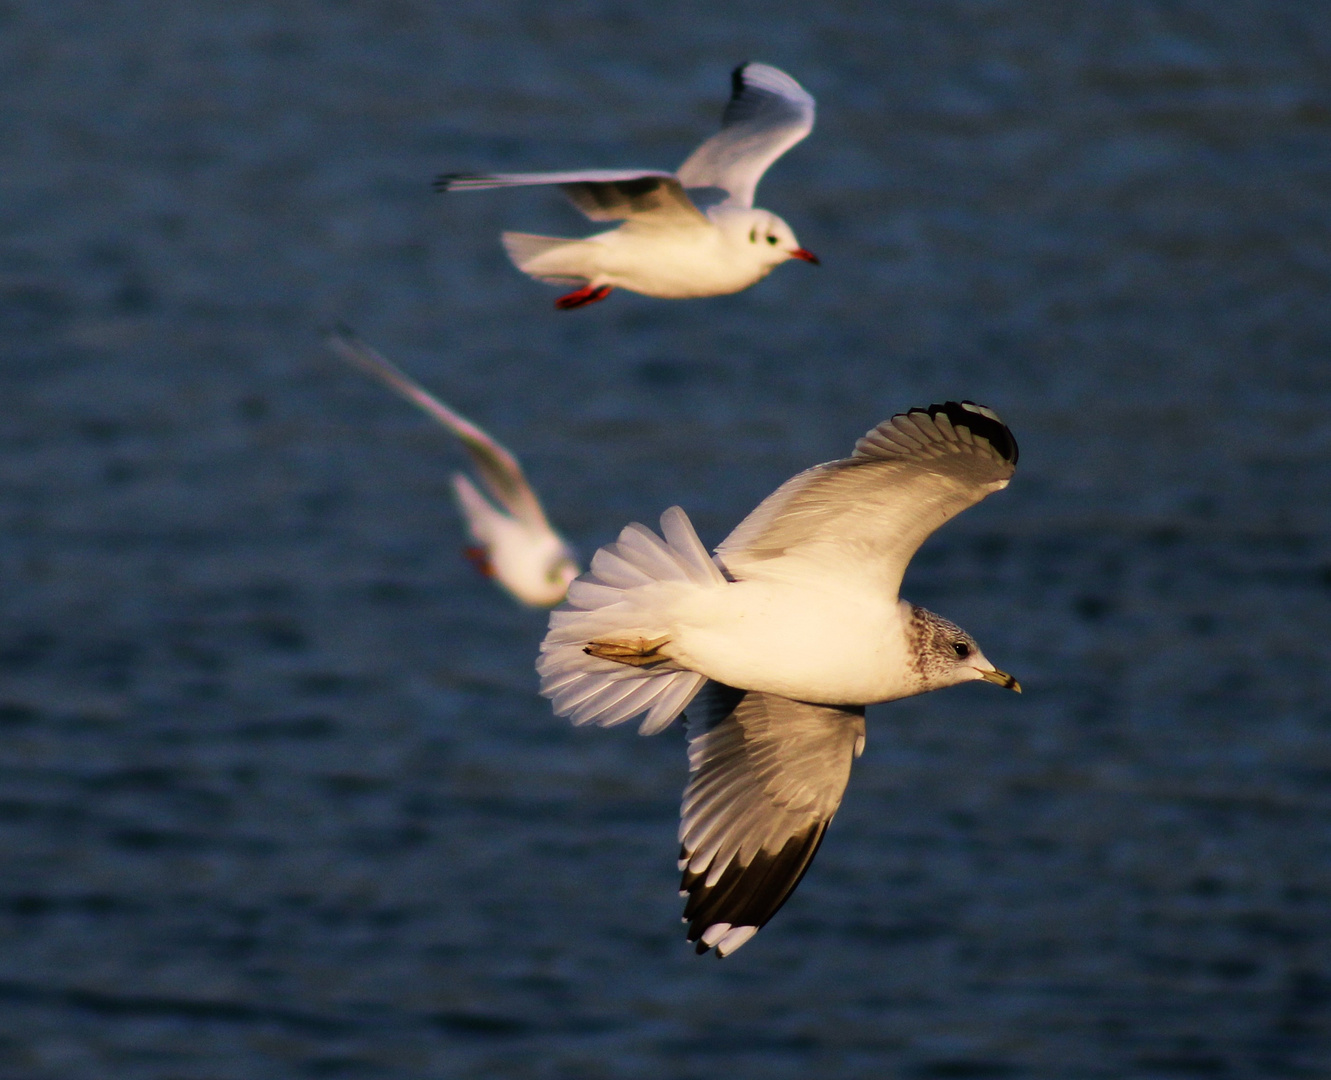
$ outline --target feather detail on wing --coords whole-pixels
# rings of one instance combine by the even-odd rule
[[[464,174],[444,174],[435,179],[435,189],[441,191],[478,190],[518,186],[557,185],[577,208],[593,221],[633,220],[635,224],[707,224],[707,220],[684,192],[679,180],[672,174],[658,171],[630,170],[580,170],[548,173],[472,175]]]
[[[329,346],[344,360],[380,380],[452,432],[459,439],[488,490],[502,507],[515,518],[534,527],[549,528],[546,515],[515,457],[485,431],[432,395],[376,350],[362,341],[346,327],[340,327],[328,337]]]
[[[864,745],[864,709],[813,705],[709,682],[688,710],[690,777],[681,808],[681,893],[689,898],[683,915],[699,954],[714,946],[722,957],[742,945],[779,910],[806,872],[842,799],[853,759]]]
[[[815,115],[815,101],[793,78],[778,69],[764,64],[746,63],[732,71],[732,95],[724,111],[721,130],[696,149],[678,171],[679,181],[687,188],[717,187],[729,192],[729,205],[752,208],[757,184],[773,162],[812,131]]]
[[[750,513],[717,549],[717,556],[735,579],[761,575],[763,562],[812,548],[837,550],[842,561],[873,562],[881,584],[895,591],[913,554],[930,534],[956,514],[1006,486],[1015,468],[1018,451],[1010,431],[991,410],[970,402],[950,402],[893,416],[865,435],[851,457],[811,468],[787,481]]]

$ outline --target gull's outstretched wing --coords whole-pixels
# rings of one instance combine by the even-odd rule
[[[752,207],[757,183],[773,162],[812,131],[815,115],[815,101],[792,77],[769,65],[746,63],[732,71],[732,95],[724,111],[721,131],[699,146],[678,170],[679,181],[687,188],[716,187],[729,192],[729,205]]]
[[[712,681],[687,709],[690,773],[681,811],[681,895],[689,897],[683,915],[699,954],[713,947],[723,957],[749,940],[782,906],[806,872],[842,799],[853,760],[862,750],[865,732],[864,707],[846,708],[802,703],[759,692],[738,690]]]
[[[485,431],[437,399],[383,356],[344,327],[328,335],[328,344],[339,357],[382,381],[452,432],[463,445],[487,488],[499,504],[516,519],[532,526],[549,529],[548,521],[516,458]]]
[[[896,415],[876,427],[857,443],[853,457],[813,467],[787,481],[748,515],[717,549],[718,556],[735,579],[761,575],[763,562],[785,555],[819,551],[836,557],[819,559],[824,565],[859,566],[895,593],[911,557],[928,536],[953,516],[1007,485],[1015,469],[1019,450],[1010,431],[993,411],[970,402],[949,402]]]
[[[679,180],[671,173],[639,170],[583,170],[566,172],[474,175],[462,174],[443,174],[435,180],[435,189],[441,191],[482,190],[502,187],[556,185],[592,221],[632,220],[642,224],[708,224],[707,220],[684,192]]]

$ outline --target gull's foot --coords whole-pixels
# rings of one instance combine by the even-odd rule
[[[612,286],[604,285],[593,288],[590,284],[559,298],[555,302],[555,307],[560,310],[567,310],[582,307],[602,300],[609,295],[612,290]]]
[[[480,575],[488,579],[494,578],[495,573],[487,551],[484,547],[476,546],[469,546],[463,549],[463,555]]]
[[[592,641],[582,650],[588,655],[618,663],[644,668],[670,659],[657,651],[670,640],[664,636],[650,641],[640,638],[630,641]]]

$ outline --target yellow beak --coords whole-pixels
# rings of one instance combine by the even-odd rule
[[[1011,675],[997,669],[980,672],[982,679],[1021,694],[1021,687],[1017,680]]]

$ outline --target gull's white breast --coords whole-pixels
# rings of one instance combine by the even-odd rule
[[[743,290],[765,277],[773,269],[745,247],[736,247],[715,224],[700,224],[695,227],[664,228],[643,231],[625,227],[591,238],[603,247],[596,264],[600,272],[595,283],[622,287],[647,295],[671,299],[694,298],[727,294]]]
[[[551,580],[547,575],[553,563],[565,549],[562,541],[548,528],[543,529],[496,514],[489,526],[490,539],[488,554],[494,576],[523,602],[535,606],[548,606],[562,599],[565,581]]]
[[[670,642],[661,650],[685,666],[731,686],[775,694],[792,699],[832,705],[854,705],[889,700],[919,691],[906,634],[908,606],[882,591],[820,571],[803,560],[788,557],[771,561],[770,574],[721,586],[680,591],[673,598],[667,614]]]

